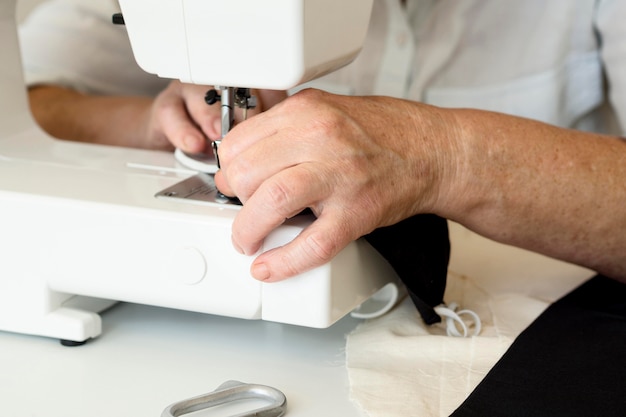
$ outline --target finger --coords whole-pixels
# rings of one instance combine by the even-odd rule
[[[232,188],[224,177],[224,173],[223,169],[219,169],[214,176],[214,182],[217,189],[222,194],[229,197],[235,197],[236,195]]]
[[[311,162],[312,158],[304,159],[309,154],[304,143],[299,146],[293,147],[283,146],[284,137],[283,133],[278,132],[266,138],[241,151],[236,158],[223,167],[222,174],[229,187],[244,203],[266,180],[281,171],[298,165],[304,162]],[[219,186],[222,182],[215,182]]]
[[[169,83],[168,87],[157,96],[152,107],[152,123],[154,127],[152,131],[159,136],[166,137],[169,142],[174,146],[188,152],[192,153],[201,152],[206,146],[206,138],[191,119],[186,107],[183,95],[184,89],[186,85],[176,80]]]
[[[195,124],[191,122],[186,112],[180,107],[170,108],[163,112],[162,117],[162,121],[163,131],[173,145],[188,153],[197,153],[202,152],[206,149],[207,143],[206,138],[203,133],[199,130]]]
[[[244,152],[247,148],[260,141],[277,133],[275,111],[271,110],[260,114],[241,123],[235,125],[222,140],[222,147],[220,151],[220,156],[226,164]],[[283,130],[287,130],[290,125],[282,124]]]
[[[242,253],[251,255],[257,252],[267,235],[286,220],[309,206],[315,213],[320,213],[323,208],[317,205],[332,191],[325,181],[313,180],[314,175],[307,163],[281,171],[264,182],[245,203],[232,224],[232,239],[234,247]]]
[[[285,102],[249,120],[234,127],[222,141],[219,151],[219,156],[222,169],[215,178],[216,186],[226,195],[237,195],[243,202],[254,192],[263,181],[279,171],[303,162],[322,161],[326,160],[329,153],[334,153],[328,146],[336,144],[327,129],[309,128],[315,122],[308,111],[299,111]],[[276,126],[282,126],[279,131]]]
[[[261,254],[253,261],[250,271],[253,278],[266,282],[274,282],[283,280],[305,272],[319,266],[326,264],[333,258],[355,238],[349,233],[349,229],[343,227],[332,214],[325,214],[306,228],[292,241],[281,247],[270,250]]]
[[[182,88],[182,96],[188,112],[192,120],[207,137],[212,140],[218,140],[221,136],[221,107],[219,101],[211,105],[206,103],[205,98],[206,93],[213,87],[206,86],[185,84]]]
[[[222,193],[232,196],[236,195],[244,200],[251,194],[258,184],[246,183],[249,181],[260,178],[252,173],[252,169],[269,169],[270,165],[268,158],[271,158],[276,147],[275,142],[280,142],[279,137],[271,144],[268,139],[278,134],[271,115],[265,112],[245,122],[235,126],[222,140],[218,153],[222,169],[215,175],[215,183]],[[281,167],[285,167],[285,161],[282,161]],[[262,179],[268,178],[265,175]]]

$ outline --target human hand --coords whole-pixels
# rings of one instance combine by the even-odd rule
[[[207,140],[218,140],[221,135],[221,111],[219,103],[208,105],[204,99],[206,92],[213,87],[199,85],[187,84],[174,80],[155,98],[149,110],[146,129],[148,141],[154,144],[170,143],[175,147],[189,153],[198,153],[207,151]],[[257,107],[248,111],[248,117],[257,114],[271,107],[286,97],[286,93],[282,91],[264,90],[253,90],[253,94],[257,97]],[[243,116],[241,111],[236,110],[236,123],[242,120]]]
[[[222,168],[215,177],[217,187],[226,195],[235,195],[244,203],[233,224],[232,238],[235,248],[245,254],[256,254],[267,234],[287,220],[308,206],[317,219],[289,244],[260,254],[252,264],[251,273],[255,278],[265,281],[276,281],[298,274],[327,262],[349,243],[379,227],[393,224],[416,213],[433,212],[446,176],[454,171],[451,157],[456,129],[454,117],[444,110],[407,101],[380,97],[351,97],[334,95],[315,90],[305,90],[281,103],[269,111],[235,127],[222,141],[219,153]]]

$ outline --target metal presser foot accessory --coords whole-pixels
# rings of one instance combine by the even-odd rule
[[[285,415],[287,401],[285,395],[280,391],[272,387],[263,385],[242,383],[238,381],[227,381],[221,385],[214,391],[207,394],[195,397],[175,403],[167,407],[163,412],[161,417],[176,417],[181,416],[221,405],[238,401],[253,400],[262,400],[268,403],[266,406],[232,416],[233,417],[280,417]]]
[[[220,164],[218,154],[218,149],[222,139],[230,130],[234,122],[234,105],[243,110],[243,120],[247,120],[247,111],[256,107],[257,101],[256,96],[251,96],[249,88],[242,88],[224,87],[216,86],[220,93],[215,89],[209,90],[205,96],[205,101],[208,105],[212,105],[219,101],[221,102],[221,136],[219,140],[213,141],[213,145],[214,154],[216,159],[217,167],[220,168]]]

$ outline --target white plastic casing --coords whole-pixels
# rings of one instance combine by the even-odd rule
[[[248,274],[252,257],[240,255],[233,249],[230,238],[231,226],[238,210],[236,206],[215,204],[201,205],[154,198],[156,193],[196,173],[179,165],[171,153],[104,146],[54,140],[41,131],[32,119],[27,102],[20,62],[15,20],[15,0],[0,0],[0,48],[3,52],[3,63],[0,67],[0,281],[0,330],[47,336],[79,342],[98,336],[102,330],[99,312],[118,301],[125,301],[249,319],[261,319],[313,327],[327,327],[351,311],[389,282],[398,279],[387,262],[363,240],[352,243],[329,263],[289,280],[274,284],[262,284]],[[313,220],[310,216],[296,217],[279,228],[266,239],[263,250],[286,244]],[[139,2],[150,16],[162,3],[179,4],[171,1]],[[226,1],[183,2],[187,5],[230,3]]]
[[[136,60],[145,71],[163,77],[199,84],[285,90],[325,74],[351,62],[360,51],[365,38],[372,8],[373,0],[167,0],[119,0]]]

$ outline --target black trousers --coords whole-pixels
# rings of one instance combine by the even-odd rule
[[[588,281],[552,305],[533,322],[514,342],[510,348],[463,404],[453,413],[451,417],[591,417],[626,417],[626,285],[602,276],[598,276]]]

